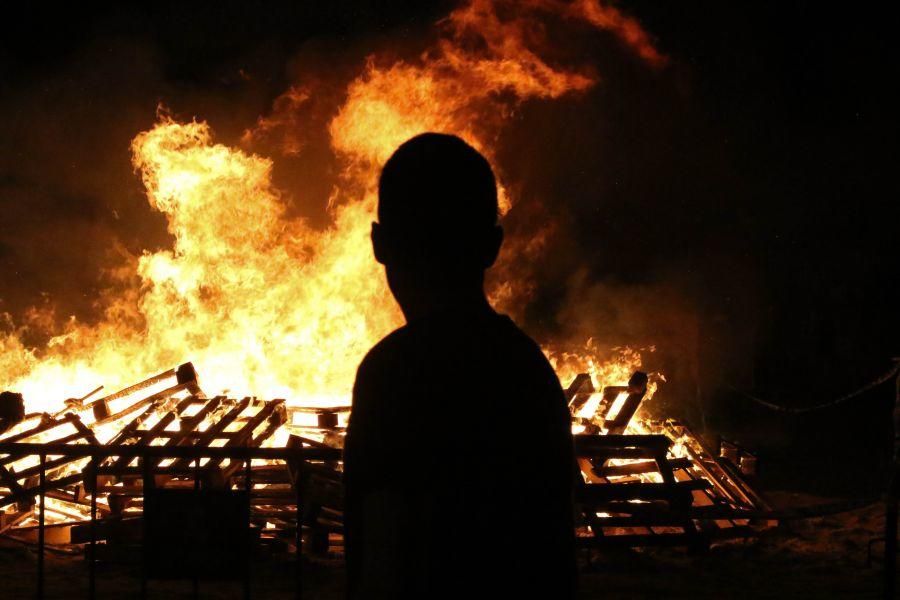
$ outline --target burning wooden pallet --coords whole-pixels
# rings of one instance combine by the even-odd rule
[[[568,388],[566,395],[573,413],[573,422],[586,432],[575,436],[576,455],[584,481],[575,492],[582,518],[577,539],[581,547],[675,545],[700,549],[719,538],[752,535],[760,512],[771,508],[733,468],[707,449],[702,440],[686,427],[673,420],[662,422],[646,420],[632,422],[647,391],[648,376],[636,372],[626,386],[609,386],[597,393],[588,375],[579,375]],[[588,417],[584,417],[583,407],[593,399],[597,409]]]
[[[223,396],[205,397],[192,366],[187,363],[93,402],[71,401],[61,413],[33,415],[0,436],[0,534],[32,542],[37,536],[35,497],[45,490],[48,544],[85,544],[90,533],[107,542],[131,543],[139,539],[145,498],[150,489],[242,490],[250,501],[250,524],[263,542],[280,549],[290,548],[298,527],[297,493],[304,498],[300,519],[308,540],[307,551],[323,557],[342,551],[341,448],[349,407],[289,409],[283,400],[231,399]],[[565,392],[573,414],[577,456],[584,481],[576,493],[580,508],[577,540],[584,547],[657,545],[662,544],[702,547],[721,537],[751,534],[752,519],[769,508],[736,469],[709,451],[687,427],[673,421],[659,422],[633,419],[647,391],[648,376],[637,372],[626,385],[597,389],[588,374],[577,376]],[[61,455],[44,457],[3,452],[2,445],[17,442],[37,442],[55,446],[89,445],[108,450],[127,447],[256,448],[266,445],[311,448],[333,452],[329,459],[299,464],[260,460],[248,462],[223,458],[137,458],[134,454],[97,459]],[[94,530],[89,523],[92,504],[99,519]]]
[[[44,489],[46,502],[46,542],[54,545],[87,543],[92,500],[99,518],[95,532],[100,540],[128,540],[139,537],[141,515],[149,481],[159,489],[244,489],[251,497],[253,526],[271,541],[290,538],[296,530],[297,479],[309,480],[311,476],[284,462],[253,460],[249,467],[253,483],[249,491],[244,487],[245,461],[217,458],[194,460],[183,458],[140,459],[134,456],[112,456],[102,459],[49,454],[44,461],[34,454],[0,453],[0,533],[28,542],[37,541],[37,509],[35,499]],[[221,396],[208,398],[201,392],[193,367],[188,363],[90,403],[69,403],[66,409],[55,415],[32,415],[0,437],[0,444],[38,443],[50,448],[90,445],[107,450],[148,446],[204,448],[254,448],[274,444],[274,437],[286,424],[289,417],[284,400],[232,399]],[[288,438],[289,448],[305,444],[301,438]],[[311,441],[307,442],[321,448],[326,445]]]

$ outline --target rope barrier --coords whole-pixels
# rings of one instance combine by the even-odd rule
[[[816,505],[776,509],[765,511],[757,511],[754,515],[751,511],[752,518],[782,521],[801,520],[824,517],[862,509],[883,502],[883,496],[857,499],[839,500]]]
[[[900,376],[900,360],[895,359],[895,365],[883,375],[855,391],[823,404],[809,407],[788,407],[770,402],[757,397],[728,384],[727,387],[752,401],[773,411],[782,412],[792,414],[800,414],[818,411],[840,405],[861,395],[883,384],[888,381]]]

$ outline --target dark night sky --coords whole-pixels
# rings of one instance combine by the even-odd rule
[[[830,8],[824,3],[641,2],[619,4],[643,23],[673,62],[657,81],[613,62],[600,67],[606,81],[590,99],[604,110],[563,102],[552,108],[524,106],[521,126],[507,134],[515,147],[551,148],[533,154],[553,176],[529,179],[529,159],[507,158],[507,172],[520,177],[523,186],[567,199],[559,210],[591,282],[638,289],[675,273],[702,312],[699,357],[716,378],[791,405],[812,404],[851,389],[884,371],[900,352],[900,299],[895,238],[900,225],[896,171],[896,17],[876,5]],[[394,38],[403,45],[448,11],[454,2],[330,2],[241,4],[161,3],[141,9],[104,5],[5,10],[0,38],[0,248],[0,311],[15,312],[46,297],[67,299],[71,313],[88,315],[96,264],[107,262],[113,237],[131,252],[166,243],[162,217],[150,214],[128,162],[128,139],[152,123],[156,102],[164,99],[185,115],[208,118],[225,140],[253,122],[291,82],[299,53],[328,56],[331,48],[365,48]],[[813,439],[819,425],[861,437],[883,426],[888,394],[873,401],[872,410],[848,424],[832,417],[774,425],[716,384],[701,403],[731,407],[712,422],[726,431],[737,420],[766,423],[774,438]],[[572,264],[563,248],[547,268],[547,278],[563,283]],[[539,325],[561,300],[550,294],[536,300],[529,318]],[[145,223],[121,234],[120,220]],[[597,156],[603,156],[603,177],[593,176]],[[254,75],[251,84],[236,78],[239,68]],[[723,359],[722,347],[735,349]]]

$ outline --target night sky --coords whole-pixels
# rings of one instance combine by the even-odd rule
[[[692,378],[673,368],[685,416],[747,443],[774,461],[800,468],[824,456],[814,445],[823,432],[852,440],[852,457],[873,461],[863,484],[877,487],[887,443],[891,386],[863,398],[852,410],[790,419],[752,407],[733,387],[791,406],[815,405],[858,387],[887,370],[900,351],[900,300],[895,239],[900,226],[897,178],[897,18],[875,5],[830,8],[824,3],[639,2],[617,4],[642,22],[671,62],[660,72],[652,72],[606,43],[583,46],[581,61],[595,63],[603,82],[586,97],[553,103],[526,103],[500,143],[498,158],[505,174],[523,190],[522,207],[508,225],[521,232],[529,227],[529,202],[555,198],[540,210],[559,220],[565,233],[536,268],[543,286],[526,312],[526,326],[537,333],[581,327],[622,334],[624,327],[583,317],[596,302],[605,317],[627,305],[642,307],[646,325],[625,328],[642,342],[655,340],[668,354],[691,353]],[[0,53],[0,310],[18,318],[28,306],[50,303],[89,322],[104,272],[125,254],[168,245],[164,219],[148,207],[129,161],[129,139],[154,123],[157,103],[165,102],[178,117],[208,119],[223,142],[235,141],[307,67],[352,75],[367,52],[396,45],[399,54],[412,47],[454,2],[333,2],[237,4],[160,3],[140,9],[113,5],[4,9]],[[276,176],[287,187],[299,177],[315,195],[328,195],[300,165],[283,164]],[[680,306],[695,316],[687,332]]]

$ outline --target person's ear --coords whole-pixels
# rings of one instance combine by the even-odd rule
[[[495,262],[498,256],[503,240],[504,234],[501,226],[497,225],[492,230],[486,240],[486,242],[483,267],[486,269],[491,267]]]
[[[382,226],[376,222],[372,222],[371,235],[371,240],[376,261],[382,264],[386,264],[387,254],[387,243]]]

